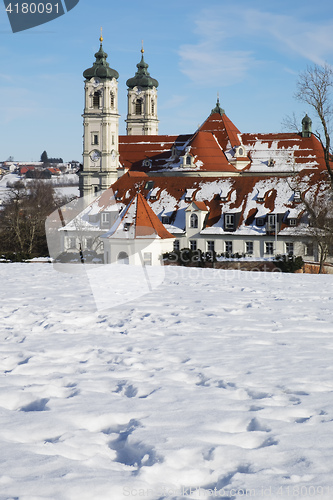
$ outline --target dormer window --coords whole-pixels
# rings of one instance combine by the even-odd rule
[[[185,193],[185,201],[187,202],[191,202],[193,197],[193,195],[196,190],[196,189],[191,188],[193,189],[187,189]]]
[[[102,224],[108,224],[110,221],[110,214],[105,212],[102,212],[101,216],[101,220]]]
[[[192,213],[190,217],[190,227],[193,228],[198,228],[198,216],[194,213]]]
[[[243,145],[241,145],[234,148],[235,154],[236,159],[238,157],[242,157],[246,156],[245,149]]]
[[[192,160],[191,156],[186,156],[186,165],[190,165],[192,164]]]
[[[94,92],[93,97],[93,108],[98,109],[99,109],[100,105],[100,97],[101,97],[99,92]]]
[[[274,167],[275,165],[275,160],[272,158],[270,158],[267,163],[268,167]]]
[[[123,229],[124,231],[128,231],[131,225],[131,224],[127,222],[127,223],[124,224],[124,228]]]
[[[287,220],[289,220],[289,226],[296,226],[297,224],[297,219],[295,218],[291,218]]]
[[[263,202],[265,201],[265,197],[266,193],[265,190],[258,190],[257,196],[256,198],[257,202]]]
[[[152,160],[148,159],[144,160],[143,159],[142,166],[144,167],[151,168],[152,166]]]
[[[170,222],[170,217],[168,216],[162,216],[162,223],[165,224],[169,224]]]
[[[263,227],[265,224],[265,218],[261,217],[262,218],[257,218],[256,221],[256,225],[259,227]]]
[[[150,180],[151,181],[147,181],[144,188],[149,190],[152,189],[153,189],[154,185],[154,181]]]
[[[224,227],[225,225],[225,230],[234,230],[235,226],[235,215],[233,214],[225,214],[225,222]]]
[[[302,201],[301,194],[301,192],[299,191],[295,191],[294,194],[293,201],[297,203]]]

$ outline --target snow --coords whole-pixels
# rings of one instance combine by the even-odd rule
[[[118,500],[138,498],[180,500],[186,498],[220,498],[236,500],[247,497],[244,490],[250,490],[252,498],[284,499],[294,497],[332,499],[333,447],[333,401],[332,396],[333,304],[332,277],[325,275],[291,275],[190,268],[164,267],[164,280],[149,293],[140,292],[118,307],[106,309],[96,308],[84,267],[78,265],[76,274],[57,272],[49,263],[1,264],[0,339],[0,433],[1,461],[0,498],[27,500]],[[123,273],[123,282],[129,291],[133,284],[128,273]]]

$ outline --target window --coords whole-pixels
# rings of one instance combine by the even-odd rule
[[[110,95],[110,102],[111,108],[114,108],[115,102],[115,97],[113,92],[111,90]]]
[[[207,251],[212,252],[216,251],[215,250],[215,241],[211,240],[212,241],[207,241]]]
[[[265,254],[269,255],[273,255],[274,247],[273,242],[265,242]]]
[[[271,231],[274,231],[276,227],[277,215],[275,214],[269,214],[268,217],[268,225],[267,229]]]
[[[116,144],[115,143],[115,137],[116,136],[112,135],[112,145]]]
[[[101,220],[102,224],[108,224],[110,220],[110,214],[108,213],[103,212],[101,215]]]
[[[180,249],[180,242],[179,240],[175,240],[173,246],[174,251],[179,251]]]
[[[195,251],[197,250],[197,241],[195,240],[190,240],[190,250]]]
[[[138,99],[135,104],[135,114],[137,115],[141,115],[142,113],[142,100],[140,99]]]
[[[153,189],[154,185],[154,181],[147,181],[145,185],[145,189],[149,189],[147,190]]]
[[[252,241],[248,242],[246,242],[246,254],[251,255],[253,255],[253,252],[254,246]]]
[[[93,108],[97,108],[97,110],[100,106],[100,94],[99,92],[95,92],[93,96]]]
[[[150,252],[144,252],[143,263],[144,261],[144,266],[149,266],[147,265],[151,266],[152,264],[152,253]]]
[[[296,202],[297,203],[302,201],[301,196],[301,192],[299,191],[295,191],[294,194],[294,199],[293,197],[294,202]]]
[[[91,238],[86,238],[86,248],[89,250],[91,250],[93,246],[93,239]]]
[[[294,253],[294,244],[291,242],[286,242],[285,247],[286,245],[286,251],[287,255],[293,255]]]
[[[193,228],[198,228],[198,216],[194,213],[192,213],[190,217],[190,227]]]
[[[152,166],[152,160],[150,159],[145,159],[144,161],[143,159],[142,165],[145,167],[151,168]]]
[[[235,217],[234,214],[225,214],[225,230],[233,230],[234,228]]]
[[[129,257],[127,253],[125,252],[120,252],[118,255],[117,259],[117,263],[120,264],[124,264],[128,265],[129,263]]]
[[[92,143],[94,145],[98,145],[99,143],[99,141],[98,134],[93,134],[93,138]]]
[[[313,248],[313,243],[305,243],[304,246],[304,255],[307,256],[313,256],[314,253]]]
[[[124,231],[128,231],[131,225],[131,224],[127,222],[127,223],[124,224],[124,228],[123,229]]]
[[[151,114],[154,115],[155,113],[155,103],[153,99],[151,102]]]
[[[233,252],[233,242],[231,241],[225,241],[225,252],[229,254],[232,254]]]
[[[256,225],[259,227],[261,227],[265,225],[265,219],[263,218],[257,218],[256,221]]]
[[[162,216],[162,223],[165,224],[169,224],[170,222],[170,217],[168,216]]]
[[[289,225],[292,226],[296,226],[297,224],[297,219],[295,218],[290,218],[289,221]]]
[[[76,238],[74,237],[68,237],[67,242],[68,249],[75,249],[76,247]]]
[[[192,164],[192,160],[191,156],[186,156],[186,165],[190,165]]]

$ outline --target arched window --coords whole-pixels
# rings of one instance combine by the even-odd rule
[[[111,90],[110,95],[110,102],[111,108],[114,108],[115,102],[115,97],[113,92]]]
[[[151,102],[151,114],[154,115],[155,113],[155,103],[153,99]]]
[[[100,93],[98,92],[94,92],[93,99],[93,108],[97,108],[97,110],[100,106]]]
[[[118,264],[129,264],[129,258],[127,253],[122,251],[118,254],[117,261]]]
[[[198,228],[198,216],[194,213],[192,213],[190,219],[190,227],[193,228]]]
[[[141,115],[142,113],[142,99],[137,99],[136,103],[135,104],[135,114],[137,115]]]

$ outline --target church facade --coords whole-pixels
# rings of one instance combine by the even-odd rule
[[[208,117],[196,131],[187,135],[158,135],[157,96],[158,81],[150,76],[143,49],[135,76],[127,81],[128,92],[127,135],[119,137],[118,88],[118,72],[109,66],[100,37],[100,49],[95,55],[96,59],[92,67],[84,71],[85,87],[83,168],[80,174],[80,196],[90,197],[90,203],[81,215],[85,229],[79,246],[92,248],[92,241],[98,241],[98,248],[103,248],[103,235],[112,234],[112,227],[117,224],[117,234],[120,238],[119,217],[133,201],[139,192],[171,237],[163,248],[168,250],[186,248],[194,250],[209,251],[226,256],[245,256],[262,259],[279,254],[296,254],[309,261],[318,260],[318,254],[308,230],[309,220],[301,198],[301,192],[314,196],[325,184],[326,169],[322,147],[311,131],[311,120],[306,115],[302,122],[302,132],[268,134],[242,133],[227,116],[218,100]],[[77,249],[75,225],[68,224],[63,243],[64,250]],[[130,224],[135,224],[135,213]]]

